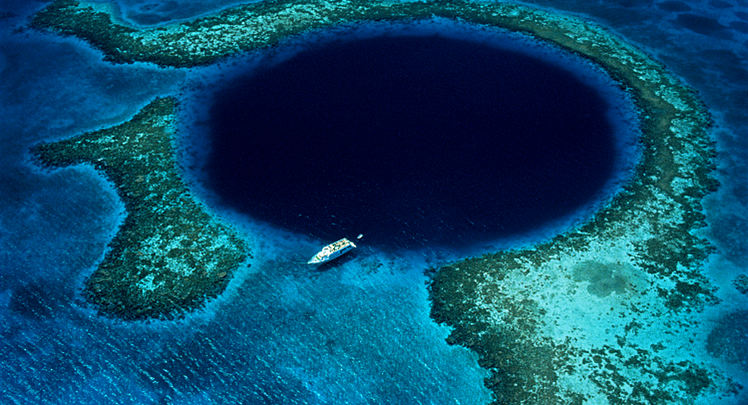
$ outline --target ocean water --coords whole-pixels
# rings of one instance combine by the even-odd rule
[[[221,403],[276,404],[298,403],[485,404],[492,398],[481,382],[487,373],[478,366],[475,353],[445,343],[449,329],[431,322],[423,269],[457,258],[506,246],[522,245],[547,238],[583,219],[621,183],[635,154],[625,128],[632,122],[624,106],[616,106],[614,93],[600,95],[617,113],[610,124],[611,142],[618,152],[608,178],[587,191],[588,198],[531,227],[503,233],[496,229],[460,244],[400,241],[408,248],[395,248],[368,226],[347,225],[345,237],[365,233],[360,249],[334,266],[316,269],[303,264],[336,229],[314,216],[313,227],[305,229],[229,205],[210,181],[211,109],[216,94],[243,75],[292,60],[306,48],[329,40],[323,35],[289,43],[272,55],[240,56],[218,66],[187,70],[163,69],[145,64],[116,66],[103,62],[101,54],[80,41],[25,29],[29,15],[44,4],[5,0],[0,8],[0,269],[0,404],[124,403],[215,404]],[[95,268],[123,217],[123,207],[110,184],[93,170],[84,166],[49,172],[40,170],[29,158],[29,146],[124,122],[156,96],[178,94],[184,101],[180,154],[190,185],[207,205],[253,241],[253,259],[238,271],[225,294],[195,313],[175,322],[124,323],[100,317],[78,296],[84,279]],[[719,287],[722,304],[709,312],[706,322],[722,331],[712,344],[745,345],[744,327],[724,328],[724,324],[745,325],[746,297],[731,287],[735,276],[748,270],[748,142],[748,2],[738,1],[531,1],[526,3],[576,13],[608,27],[656,57],[698,91],[713,115],[720,189],[704,202],[709,228],[700,231],[719,248],[707,266],[708,277]],[[237,2],[153,1],[118,1],[125,19],[141,26],[206,14]],[[589,69],[542,47],[507,36],[497,53],[531,49],[517,58],[535,57],[574,74],[584,86],[606,87]],[[416,29],[416,36],[450,29],[456,42],[485,35],[439,21]],[[370,37],[386,28],[371,26],[362,31],[341,30],[327,35],[355,38]],[[728,362],[727,367],[745,367],[745,351],[735,350],[736,357],[708,358],[704,361]],[[398,214],[398,224],[407,219],[407,212]]]
[[[470,26],[443,21],[423,23],[382,24],[338,30],[335,36],[310,35],[280,47],[290,49],[285,59],[248,69],[236,69],[237,76],[213,94],[206,131],[210,144],[203,183],[226,205],[287,230],[325,240],[365,233],[367,245],[391,251],[438,246],[453,248],[524,234],[571,214],[602,195],[633,166],[633,152],[626,160],[616,150],[621,143],[633,144],[637,130],[617,131],[633,113],[623,110],[612,113],[610,105],[625,98],[612,82],[593,85],[536,52],[520,51],[523,42],[498,32],[488,33]],[[293,52],[297,43],[312,44],[307,51]],[[588,80],[597,73],[589,65]]]

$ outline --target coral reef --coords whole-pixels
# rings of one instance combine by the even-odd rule
[[[733,283],[736,289],[742,294],[748,294],[748,275],[744,274],[740,274],[734,279]]]
[[[641,120],[642,155],[632,179],[614,199],[585,224],[536,246],[487,255],[448,265],[434,272],[430,289],[433,319],[454,326],[450,340],[473,348],[481,355],[481,364],[493,373],[486,383],[497,395],[497,404],[609,403],[614,404],[689,403],[699,396],[736,394],[739,387],[711,365],[676,350],[684,342],[692,342],[697,324],[689,314],[717,302],[713,288],[702,274],[703,262],[713,249],[706,240],[695,236],[693,231],[705,225],[700,200],[719,185],[712,176],[714,151],[708,132],[710,117],[692,91],[678,82],[661,65],[599,27],[578,20],[539,12],[533,19],[526,18],[511,28],[532,33],[597,62],[634,96]]]
[[[202,305],[207,298],[216,296],[225,289],[234,269],[248,256],[246,243],[232,230],[215,219],[193,199],[179,174],[172,144],[175,133],[174,124],[176,104],[174,98],[161,98],[152,102],[126,123],[54,143],[38,145],[32,150],[45,166],[66,166],[78,164],[92,164],[114,183],[119,195],[124,201],[127,214],[123,224],[110,244],[103,261],[86,281],[84,293],[104,314],[128,320],[152,318],[173,318]]]

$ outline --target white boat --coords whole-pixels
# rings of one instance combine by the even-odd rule
[[[347,238],[343,238],[326,246],[308,261],[308,264],[321,264],[332,260],[348,252],[357,246]]]

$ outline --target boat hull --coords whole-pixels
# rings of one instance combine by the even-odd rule
[[[344,238],[326,246],[308,261],[308,264],[322,264],[335,259],[356,248],[355,244],[346,238]]]

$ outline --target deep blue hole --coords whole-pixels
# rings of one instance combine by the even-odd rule
[[[521,53],[464,40],[437,36],[395,36],[371,38],[318,46],[275,65],[254,71],[218,92],[211,110],[212,147],[207,167],[210,187],[230,206],[282,228],[328,240],[365,233],[367,243],[386,248],[413,248],[432,244],[457,246],[521,234],[570,214],[597,196],[610,178],[614,166],[615,146],[613,130],[606,115],[608,106],[597,91],[566,70]]]

